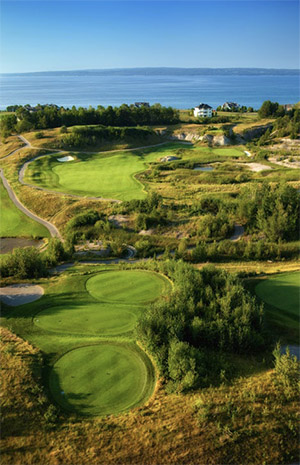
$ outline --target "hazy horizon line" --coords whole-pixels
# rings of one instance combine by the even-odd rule
[[[6,72],[0,73],[0,75],[39,74],[59,73],[86,72],[114,72],[127,71],[127,72],[140,70],[138,71],[148,70],[153,71],[157,70],[198,71],[234,71],[264,71],[268,72],[273,71],[281,71],[299,73],[300,75],[300,68],[280,68],[252,67],[187,67],[165,66],[145,66],[143,67],[130,67],[100,68],[87,68],[79,69],[81,68],[65,70],[61,69],[53,70],[28,71]]]

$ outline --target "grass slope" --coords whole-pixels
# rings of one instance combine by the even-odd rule
[[[280,275],[261,282],[255,288],[255,292],[262,300],[268,304],[267,309],[267,313],[270,319],[274,320],[286,328],[290,328],[299,331],[299,297],[300,272],[293,272],[295,273],[280,274]]]
[[[49,233],[47,229],[40,224],[32,220],[15,207],[8,195],[6,190],[3,185],[2,180],[0,180],[0,197],[1,203],[0,226],[0,237],[19,237],[17,236],[26,237],[49,237]]]

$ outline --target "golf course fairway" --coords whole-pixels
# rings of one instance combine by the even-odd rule
[[[2,179],[0,181],[0,205],[1,209],[0,222],[0,237],[49,237],[49,233],[47,229],[42,225],[28,217],[17,208],[13,203],[9,197],[7,192],[3,185]]]
[[[152,392],[154,383],[154,375],[151,363],[144,354],[132,345],[127,344],[103,343],[72,350],[61,357],[54,366],[50,375],[50,390],[57,403],[66,410],[75,412],[85,415],[98,415],[115,414],[129,409],[145,401]]]
[[[255,288],[256,293],[261,299],[272,307],[272,309],[267,309],[267,311],[273,319],[280,321],[288,328],[299,329],[299,296],[300,272],[295,272],[291,273],[285,273],[260,282]]]
[[[142,199],[146,197],[142,184],[134,178],[134,174],[145,170],[148,163],[157,160],[158,154],[154,152],[146,155],[136,151],[134,152],[121,152],[108,155],[99,154],[91,155],[78,154],[76,160],[66,163],[61,163],[57,161],[57,157],[53,157],[46,156],[34,161],[28,165],[25,175],[24,180],[27,183],[55,191],[84,196],[94,196],[121,200]]]
[[[159,297],[170,284],[168,280],[159,274],[146,271],[136,270],[131,271],[126,270],[122,271],[108,271],[100,273],[86,281],[86,289],[92,296],[98,300],[108,302],[117,302],[129,304],[139,304],[153,301]]]

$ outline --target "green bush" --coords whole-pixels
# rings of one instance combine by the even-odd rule
[[[298,398],[300,391],[300,362],[298,361],[296,356],[292,356],[288,348],[287,347],[286,353],[282,353],[279,343],[273,352],[274,358],[274,362],[275,374],[274,378],[275,384],[279,385],[282,389],[287,399],[294,398]]]
[[[28,247],[26,248],[18,248],[14,249],[12,253],[1,263],[0,269],[2,277],[7,277],[12,276],[18,278],[24,279],[29,278],[36,278],[48,275],[47,274],[47,270],[42,256],[38,250],[33,247]]]

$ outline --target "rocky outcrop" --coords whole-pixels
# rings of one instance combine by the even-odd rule
[[[222,146],[231,145],[232,143],[230,139],[231,138],[229,138],[223,134],[213,135],[210,134],[200,135],[196,133],[186,132],[188,133],[182,132],[181,133],[173,134],[169,137],[172,140],[177,140],[193,142],[202,141],[207,143],[210,145],[218,146]]]
[[[265,124],[267,125],[260,126],[256,126],[250,129],[246,130],[245,130],[241,133],[236,133],[236,138],[237,142],[242,144],[246,142],[248,142],[255,138],[261,137],[269,128],[272,128],[272,124]]]

